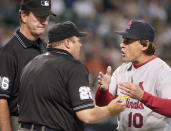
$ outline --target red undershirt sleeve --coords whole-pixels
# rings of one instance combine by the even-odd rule
[[[114,99],[114,96],[107,90],[108,91],[103,91],[99,89],[101,88],[98,88],[95,95],[95,101],[97,106],[104,106],[108,105],[109,102]]]
[[[148,107],[154,111],[160,114],[164,115],[168,117],[171,117],[171,99],[165,99],[154,96],[153,96],[150,94],[144,91],[144,94],[141,100],[142,104],[143,103]]]

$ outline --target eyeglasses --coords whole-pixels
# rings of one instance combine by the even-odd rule
[[[123,42],[125,45],[129,45],[135,42],[135,41],[139,41],[140,40],[126,38],[123,38]]]

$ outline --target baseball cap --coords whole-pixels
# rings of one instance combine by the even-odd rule
[[[80,32],[77,27],[74,23],[70,21],[65,21],[67,22],[59,23],[55,24],[48,32],[49,43],[55,42],[63,40],[67,38],[69,38],[73,36],[82,37],[87,35],[87,33],[85,32]]]
[[[26,10],[31,11],[37,16],[44,16],[53,15],[53,13],[51,11],[51,0],[22,0],[20,5],[20,9],[22,10]]]
[[[152,42],[154,41],[155,33],[153,27],[148,23],[142,20],[132,19],[134,20],[129,21],[125,30],[126,31],[118,31],[114,32],[116,33],[123,36],[123,37],[131,39],[146,40],[148,40]]]

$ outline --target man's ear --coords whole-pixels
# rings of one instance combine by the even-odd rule
[[[149,49],[148,48],[150,43],[149,40],[144,40],[146,41],[144,45],[143,43],[143,50]]]
[[[19,12],[20,14],[20,18],[23,23],[26,23],[27,18],[28,14],[24,13],[24,11],[20,10]]]
[[[71,45],[69,44],[71,44],[69,40],[67,38],[64,42],[66,48],[69,49],[70,49]]]

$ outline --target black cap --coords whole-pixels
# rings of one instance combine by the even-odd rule
[[[131,39],[144,40],[148,40],[152,42],[154,41],[155,33],[153,28],[150,24],[146,22],[141,20],[134,19],[130,21],[128,22],[130,23],[128,23],[125,31],[122,32],[118,31],[114,33],[116,33],[123,36],[123,37]]]
[[[31,11],[33,12],[35,16],[45,16],[52,15],[51,8],[51,0],[22,0],[20,5],[20,9],[22,10],[26,10]]]
[[[48,33],[49,43],[55,42],[63,40],[67,38],[69,38],[73,36],[82,37],[87,35],[87,33],[85,32],[80,32],[75,24],[70,21],[65,21],[67,22],[59,23],[55,24],[49,31]]]

